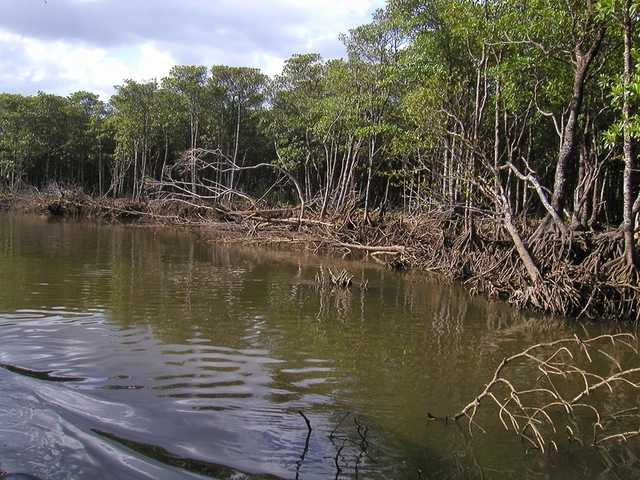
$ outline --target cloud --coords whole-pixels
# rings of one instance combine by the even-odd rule
[[[81,90],[89,90],[106,99],[112,92],[113,86],[121,83],[126,78],[152,78],[166,75],[174,64],[173,59],[165,53],[155,51],[151,46],[145,44],[110,53],[105,49],[71,45],[61,41],[49,42],[0,33],[0,56],[4,57],[0,65],[0,84],[3,92],[29,94],[34,94],[40,90],[50,93],[66,94]]]
[[[218,0],[214,2],[197,0],[46,0],[0,1],[0,91],[34,95],[38,90],[65,95],[80,90],[89,90],[107,98],[113,91],[113,86],[128,78],[140,81],[166,76],[173,65],[204,65],[208,67],[216,64],[255,67],[270,75],[280,73],[284,61],[297,53],[316,52],[329,59],[345,55],[337,35],[370,21],[373,10],[384,6],[384,0]]]

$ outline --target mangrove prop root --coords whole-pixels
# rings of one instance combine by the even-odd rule
[[[387,213],[379,223],[364,222],[356,208],[342,214],[330,213],[322,219],[309,207],[271,208],[259,200],[238,199],[235,204],[229,199],[238,197],[225,190],[219,199],[159,195],[151,200],[116,199],[107,197],[90,197],[78,189],[60,189],[54,192],[38,195],[15,195],[3,201],[0,207],[11,211],[89,217],[110,220],[125,218],[150,223],[181,226],[206,235],[204,239],[211,239],[310,249],[360,253],[394,268],[410,268],[436,272],[449,279],[464,282],[472,294],[505,299],[518,308],[579,317],[633,321],[640,320],[640,271],[625,260],[623,238],[618,230],[599,232],[571,230],[563,234],[552,221],[548,228],[535,232],[533,222],[512,222],[542,278],[533,284],[520,255],[499,219],[478,212],[473,228],[467,228],[460,217],[435,210],[412,216]],[[342,288],[349,285],[350,277],[327,272],[323,282]]]

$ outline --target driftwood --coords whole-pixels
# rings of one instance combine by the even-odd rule
[[[395,254],[404,253],[406,249],[404,246],[371,246],[355,244],[345,243],[332,243],[331,245],[336,248],[346,248],[350,250],[362,251],[376,253],[382,253]]]
[[[352,284],[353,275],[349,274],[344,268],[339,274],[334,274],[331,269],[327,269],[327,271],[321,266],[316,274],[315,279],[316,284],[320,287],[328,287],[348,290]]]
[[[557,450],[561,438],[597,446],[612,440],[626,440],[640,435],[640,417],[636,403],[637,393],[628,396],[627,389],[640,390],[640,370],[636,337],[630,334],[601,335],[585,341],[576,336],[547,343],[539,343],[503,360],[495,370],[492,378],[479,395],[452,417],[456,421],[464,417],[469,419],[469,430],[472,434],[474,427],[484,431],[480,424],[479,416],[481,407],[485,408],[485,400],[497,407],[497,415],[506,430],[512,429],[532,448],[544,452],[551,448]],[[522,382],[523,363],[535,368],[538,377],[531,377]],[[608,392],[608,396],[594,402],[593,395],[597,391]],[[621,410],[611,411],[612,406],[625,401],[631,404]],[[622,365],[620,358],[631,358],[631,365]],[[590,423],[589,431],[580,432],[580,428]],[[601,362],[600,369],[595,369],[594,358]],[[569,436],[563,436],[558,432],[567,432]],[[513,366],[514,374],[508,368]]]
[[[274,224],[282,224],[295,226],[298,225],[315,225],[329,227],[333,227],[333,224],[323,221],[305,218],[271,218],[260,215],[261,211],[257,213],[247,215],[245,219],[250,220],[248,219]]]

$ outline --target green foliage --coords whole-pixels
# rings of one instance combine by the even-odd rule
[[[211,68],[211,74],[207,81],[207,96],[209,109],[208,122],[208,140],[212,147],[221,149],[228,157],[238,161],[240,157],[245,156],[256,147],[251,143],[251,136],[245,134],[257,130],[259,116],[253,114],[263,108],[265,97],[264,91],[267,84],[267,76],[256,69],[243,67],[229,67],[222,65],[216,65]]]
[[[628,75],[624,73],[618,73],[611,75],[604,75],[600,82],[603,90],[608,91],[608,99],[618,118],[604,133],[604,139],[606,147],[614,150],[626,133],[636,140],[640,137],[640,115],[638,111],[640,104],[640,52],[634,43],[630,46],[628,59],[630,68]],[[637,15],[640,10],[640,2],[629,0],[599,0],[598,5],[600,17],[603,21],[609,21],[611,30],[621,37],[624,33],[625,15],[632,23],[630,27],[637,22]],[[638,33],[635,28],[632,32],[632,42],[638,42]]]
[[[32,127],[33,110],[32,106],[34,102],[33,97],[24,97],[19,95],[2,93],[0,97],[0,178],[9,188],[18,188],[25,175],[25,171],[29,168],[35,153],[34,133]]]
[[[579,172],[598,170],[600,177],[593,182],[603,191],[603,182],[615,182],[618,174],[607,165],[600,166],[603,135],[611,148],[619,143],[624,128],[634,139],[640,135],[638,54],[636,25],[640,2],[636,0],[563,1],[467,0],[389,0],[385,8],[375,12],[370,23],[354,28],[340,37],[345,46],[345,58],[325,61],[319,54],[292,55],[273,79],[252,68],[224,66],[175,66],[161,82],[124,80],[107,104],[85,91],[64,98],[42,93],[34,97],[0,96],[0,181],[11,187],[24,181],[41,187],[52,181],[76,183],[103,192],[110,185],[112,194],[141,196],[146,192],[145,178],[159,179],[190,148],[220,151],[221,157],[240,166],[272,161],[299,181],[305,201],[338,211],[354,203],[366,209],[384,200],[395,206],[409,203],[419,212],[421,205],[441,201],[452,207],[495,213],[496,199],[477,190],[479,184],[509,193],[514,213],[543,212],[542,202],[532,199],[526,183],[504,170],[509,164],[535,174],[543,191],[551,191],[571,107],[580,102],[574,147],[567,163],[567,198],[579,198]],[[239,176],[203,171],[207,181],[221,182],[252,195],[273,180],[269,175],[245,172]],[[630,12],[634,29],[633,74],[625,83],[620,45],[623,8]],[[579,102],[574,96],[576,67],[604,24],[607,32],[582,83]],[[615,194],[612,202],[594,202],[608,211],[595,212],[594,218],[616,218]],[[632,106],[628,118],[621,115],[625,100]]]

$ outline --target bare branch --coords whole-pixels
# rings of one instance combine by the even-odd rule
[[[607,415],[616,420],[612,425],[607,425],[607,429],[618,429],[603,438],[597,440],[597,430],[606,431],[602,419],[607,408],[617,402],[605,402],[601,405],[594,404],[594,400],[583,401],[597,391],[604,390],[613,395],[622,386],[640,390],[640,366],[624,366],[620,358],[637,359],[636,336],[625,333],[612,335],[604,335],[584,340],[576,336],[534,345],[503,360],[497,367],[491,380],[477,397],[452,418],[457,421],[464,416],[470,420],[469,429],[471,433],[474,426],[481,429],[477,417],[484,400],[489,398],[498,408],[498,418],[506,430],[512,428],[523,439],[542,452],[553,446],[557,451],[559,445],[553,437],[557,434],[558,410],[569,416],[572,420],[581,422],[594,416],[592,445],[598,445],[606,441],[617,439],[625,441],[640,435],[640,429],[625,430],[623,419],[630,416],[637,422],[640,418],[640,408],[635,406]],[[521,362],[527,363],[541,372],[534,387],[521,388],[517,385],[527,381],[522,378]],[[575,440],[585,444],[568,425],[569,441]],[[591,369],[598,365],[612,374],[602,375]],[[518,361],[519,365],[513,374],[514,380],[509,378],[513,369],[507,368]],[[636,398],[623,394],[618,399]],[[549,385],[538,385],[542,380]],[[580,389],[576,395],[576,385]],[[590,369],[584,368],[585,363]]]
[[[527,165],[529,172],[525,176],[519,169],[509,161],[506,165],[519,179],[529,184],[536,192],[541,202],[560,230],[565,237],[569,235],[569,230],[559,216],[557,211],[553,207],[549,201],[547,196],[544,191],[544,189],[533,173],[533,172],[528,165],[525,159],[523,159]]]
[[[295,177],[286,170],[278,165],[270,163],[262,163],[246,166],[239,166],[229,157],[220,150],[192,149],[186,151],[174,165],[168,165],[163,173],[163,180],[154,182],[150,185],[156,190],[156,196],[165,200],[176,200],[185,202],[206,201],[217,201],[231,197],[236,197],[246,201],[255,208],[258,201],[233,187],[233,179],[236,172],[246,171],[264,168],[271,168],[289,180],[294,186],[300,202],[300,221],[304,216],[305,202],[301,186]],[[275,184],[266,191],[273,189],[281,180],[276,180]]]

